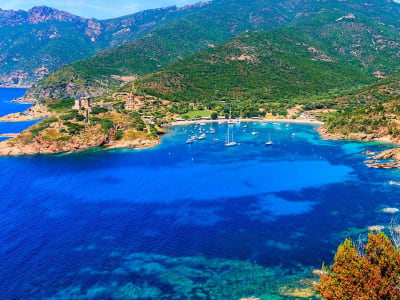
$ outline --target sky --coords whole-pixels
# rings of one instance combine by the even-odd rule
[[[15,10],[20,9],[27,10],[35,6],[41,6],[43,5],[67,11],[74,14],[88,18],[93,17],[99,19],[106,19],[130,14],[147,9],[163,7],[172,5],[176,5],[180,7],[189,4],[200,2],[200,0],[0,0],[0,9],[11,9]]]

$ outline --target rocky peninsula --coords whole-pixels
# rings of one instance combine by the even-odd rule
[[[11,139],[0,142],[0,156],[8,156],[44,154],[68,153],[81,151],[97,147],[112,148],[135,148],[140,149],[154,147],[160,143],[160,135],[165,132],[154,124],[148,124],[137,112],[128,112],[122,109],[107,109],[100,107],[88,107],[91,109],[71,109],[68,102],[61,105],[54,106],[37,103],[23,113],[10,114],[0,119],[3,122],[15,122],[45,119],[18,134],[7,134]]]

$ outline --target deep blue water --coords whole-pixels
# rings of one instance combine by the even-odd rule
[[[385,150],[389,145],[321,140],[313,125],[293,125],[289,127],[258,123],[248,125],[247,131],[236,125],[233,130],[240,147],[224,148],[226,125],[212,125],[217,133],[188,147],[185,141],[192,126],[172,128],[157,148],[140,151],[133,150],[93,151],[69,155],[0,158],[0,288],[0,293],[4,299],[185,299],[236,299],[252,295],[268,299],[285,299],[284,286],[297,286],[300,279],[312,278],[311,269],[320,267],[323,261],[330,263],[337,245],[347,236],[355,238],[367,234],[366,226],[390,223],[390,216],[379,211],[386,206],[395,207],[399,205],[400,187],[387,185],[389,180],[400,180],[400,171],[369,169],[363,163],[366,157],[359,153],[366,149]],[[274,143],[272,147],[263,146],[269,134]],[[260,132],[256,137],[249,133],[254,130]]]

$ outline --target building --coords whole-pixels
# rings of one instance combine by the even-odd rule
[[[82,107],[87,110],[91,110],[91,101],[89,97],[82,97],[78,100],[79,99],[75,100],[75,103],[72,109],[81,110],[82,108]]]

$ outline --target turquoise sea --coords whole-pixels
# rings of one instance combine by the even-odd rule
[[[192,145],[186,145],[185,141],[193,126],[174,127],[163,138],[160,146],[149,150],[96,150],[66,155],[18,157],[0,157],[0,293],[2,299],[236,299],[253,296],[269,299],[288,299],[297,292],[307,296],[316,277],[311,274],[312,268],[320,268],[323,262],[330,264],[338,244],[348,236],[356,239],[366,237],[368,225],[388,225],[392,216],[381,212],[384,207],[399,207],[400,187],[387,185],[390,180],[400,180],[400,171],[369,169],[364,164],[363,150],[384,150],[391,145],[321,140],[313,125],[247,123],[246,133],[239,124],[231,128],[240,146],[227,148],[223,145],[227,125],[206,125],[207,130],[212,126],[217,132]],[[24,91],[0,90],[0,115],[10,111],[10,94]],[[0,132],[9,132],[29,125],[2,123]],[[269,134],[274,143],[272,147],[264,147]],[[12,110],[19,111],[25,108],[13,103]],[[253,137],[252,130],[260,133]]]

